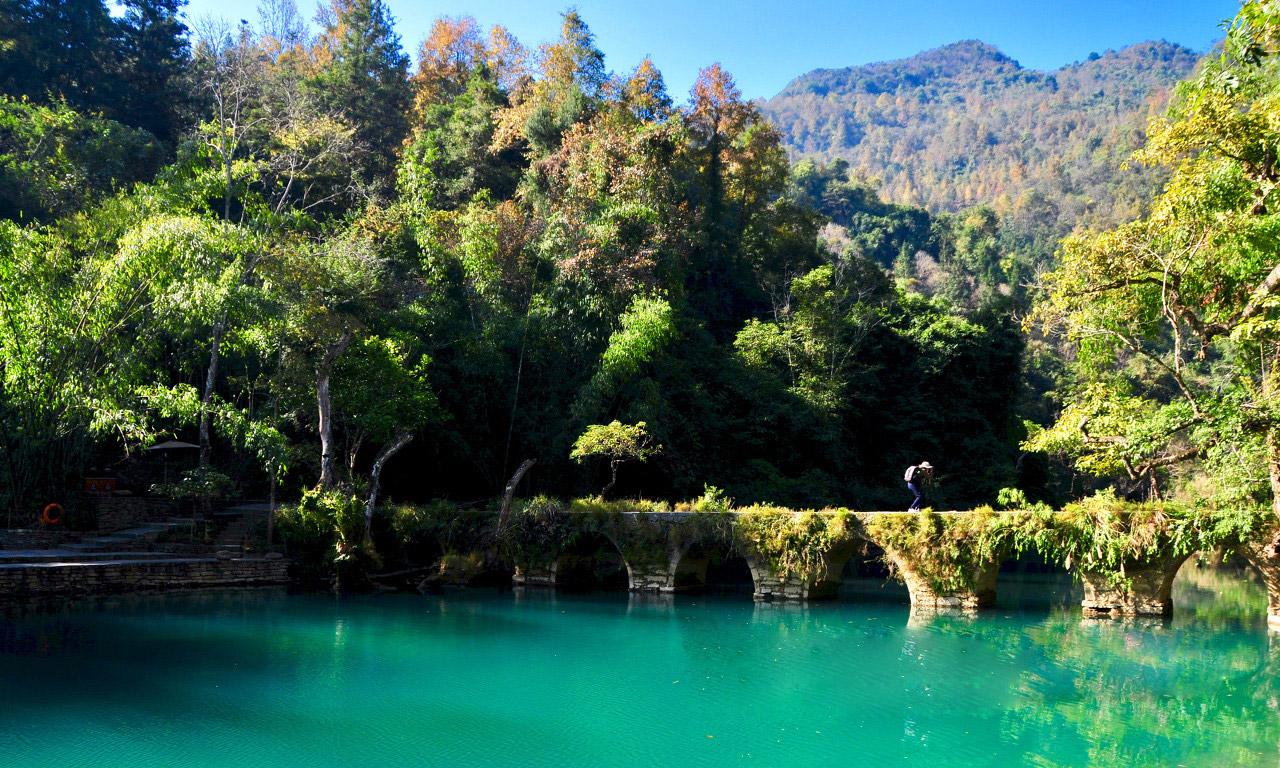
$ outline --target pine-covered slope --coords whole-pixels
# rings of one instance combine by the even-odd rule
[[[967,40],[901,60],[840,69],[818,70],[799,77],[761,107],[796,155],[845,160],[857,171],[875,180],[887,200],[949,211],[988,202],[1015,214],[1054,219],[1060,232],[1081,225],[1105,225],[1132,215],[1157,181],[1151,169],[1121,167],[1140,141],[1149,117],[1162,111],[1174,84],[1193,71],[1199,56],[1188,48],[1165,42],[1140,43],[1049,72],[1027,69],[989,44]]]

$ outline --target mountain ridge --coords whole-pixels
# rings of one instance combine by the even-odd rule
[[[856,173],[875,181],[885,199],[942,212],[988,203],[1008,212],[1029,194],[1047,199],[1056,208],[1054,230],[1065,232],[1080,226],[1107,226],[1133,214],[1162,177],[1156,169],[1123,168],[1124,161],[1143,141],[1148,120],[1163,111],[1174,84],[1192,73],[1201,55],[1186,46],[1161,40],[1135,43],[1050,70],[1028,69],[993,45],[977,40],[962,40],[902,59],[811,71],[797,77],[772,98],[757,102],[763,114],[778,128],[793,157],[847,161]]]
[[[817,68],[793,78],[773,98],[789,94],[803,81],[818,76],[831,76],[843,73],[901,67],[912,64],[940,60],[943,65],[955,63],[954,54],[965,54],[967,58],[960,61],[988,61],[998,65],[1011,65],[1019,71],[1047,75],[1054,75],[1065,70],[1082,67],[1101,59],[1115,59],[1131,53],[1143,53],[1158,49],[1181,53],[1198,58],[1201,54],[1189,47],[1178,43],[1161,39],[1136,42],[1117,49],[1107,49],[1101,53],[1093,52],[1084,59],[1068,63],[1054,69],[1039,69],[1022,65],[1017,59],[1003,51],[997,46],[975,38],[957,41],[921,51],[911,56],[894,59],[877,60],[843,67]],[[772,99],[761,99],[766,102]]]

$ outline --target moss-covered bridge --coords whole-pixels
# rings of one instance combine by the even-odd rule
[[[1199,514],[1182,515],[1148,507],[1135,509],[1014,512],[886,513],[831,510],[808,513],[760,507],[730,512],[644,511],[620,503],[563,505],[526,504],[498,531],[494,513],[456,513],[436,516],[422,531],[438,530],[443,580],[466,581],[489,563],[506,562],[516,586],[570,587],[612,578],[614,586],[640,592],[665,593],[699,589],[734,574],[760,600],[812,600],[834,597],[851,564],[874,565],[905,584],[914,611],[977,610],[994,604],[1000,563],[1028,553],[1071,570],[1084,586],[1083,610],[1092,615],[1167,615],[1172,612],[1171,585],[1181,565],[1196,552],[1231,550],[1259,571],[1268,587],[1270,623],[1280,628],[1280,541],[1269,527],[1247,537]]]

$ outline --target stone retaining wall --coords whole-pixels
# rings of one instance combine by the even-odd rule
[[[11,529],[0,530],[0,549],[40,549],[58,546],[77,536],[63,529],[43,528]]]
[[[180,515],[181,511],[179,506],[175,501],[163,498],[130,496],[88,496],[88,506],[92,511],[97,522],[97,530],[104,532],[121,530],[152,522],[160,522]]]
[[[0,567],[0,597],[57,594],[94,594],[155,589],[183,589],[222,586],[286,583],[288,579],[288,562],[283,559],[254,559],[230,560],[208,559],[91,562],[79,564],[34,564]]]

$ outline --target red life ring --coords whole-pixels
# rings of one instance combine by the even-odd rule
[[[55,526],[60,524],[63,519],[64,511],[60,504],[56,503],[50,503],[43,508],[40,519],[42,524],[48,526]]]

